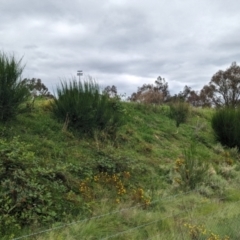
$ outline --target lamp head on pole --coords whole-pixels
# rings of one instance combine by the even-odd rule
[[[83,75],[83,71],[82,70],[78,70],[77,72],[77,76],[82,76]]]

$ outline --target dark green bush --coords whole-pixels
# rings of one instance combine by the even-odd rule
[[[8,57],[4,53],[0,53],[0,121],[4,122],[12,118],[17,115],[19,109],[19,105],[25,101],[29,95],[29,91],[27,89],[21,81],[21,76],[23,69],[21,65],[21,60],[17,61],[14,56]]]
[[[115,135],[118,129],[124,122],[124,116],[122,106],[120,101],[116,98],[112,99],[106,94],[101,94],[100,89],[97,83],[91,80],[82,82],[74,79],[68,82],[61,82],[61,85],[57,89],[57,95],[53,103],[53,111],[56,116],[61,120],[65,121],[65,127],[69,126],[74,128],[81,132],[93,134],[95,130],[103,130],[112,135]]]
[[[225,107],[227,108],[217,109],[216,111],[212,118],[211,124],[214,131],[215,132],[216,140],[220,142],[222,145],[227,146],[231,148],[236,147],[240,148],[240,108],[229,108]]]
[[[174,119],[176,123],[176,126],[179,127],[181,123],[185,123],[189,114],[189,110],[190,108],[188,103],[179,100],[179,101],[172,102],[169,104],[170,110],[170,115],[169,113],[170,118]]]

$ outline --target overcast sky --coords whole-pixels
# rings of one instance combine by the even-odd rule
[[[212,75],[219,70],[228,68],[233,61],[240,62],[240,1],[236,0],[138,0],[73,0],[69,1],[63,0],[0,0],[0,50],[10,54],[14,53],[17,58],[23,57],[23,61],[26,65],[23,76],[29,78],[40,78],[51,92],[61,79],[70,79],[77,74],[77,70],[83,70],[85,77],[91,75],[103,87],[110,85],[116,85],[119,93],[129,95],[145,83],[153,83],[159,75],[164,77],[168,83],[171,94],[178,93],[186,84],[195,90],[199,90],[211,80]]]

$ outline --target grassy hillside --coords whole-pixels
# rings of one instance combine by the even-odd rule
[[[175,122],[169,116],[169,106],[152,106],[129,103],[123,103],[126,123],[114,138],[110,138],[107,133],[95,131],[91,138],[67,128],[53,117],[49,100],[38,99],[31,111],[24,107],[17,119],[0,125],[1,155],[1,205],[3,206],[0,219],[1,225],[1,239],[147,239],[240,239],[239,227],[240,217],[239,201],[240,197],[240,161],[237,149],[226,149],[215,141],[210,122],[214,109],[191,109],[189,119],[177,129]]]

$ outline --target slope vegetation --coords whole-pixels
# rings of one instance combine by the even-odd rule
[[[33,109],[24,109],[17,119],[0,125],[0,154],[1,200],[0,229],[1,239],[166,239],[240,239],[237,222],[240,221],[239,193],[240,179],[240,163],[238,149],[227,149],[215,141],[210,121],[214,110],[191,108],[190,115],[186,122],[177,128],[174,120],[169,117],[169,106],[153,106],[131,103],[123,103],[125,119],[126,123],[114,137],[109,137],[107,132],[96,130],[91,137],[68,128],[64,123],[56,120],[52,114],[50,100],[37,99]]]

